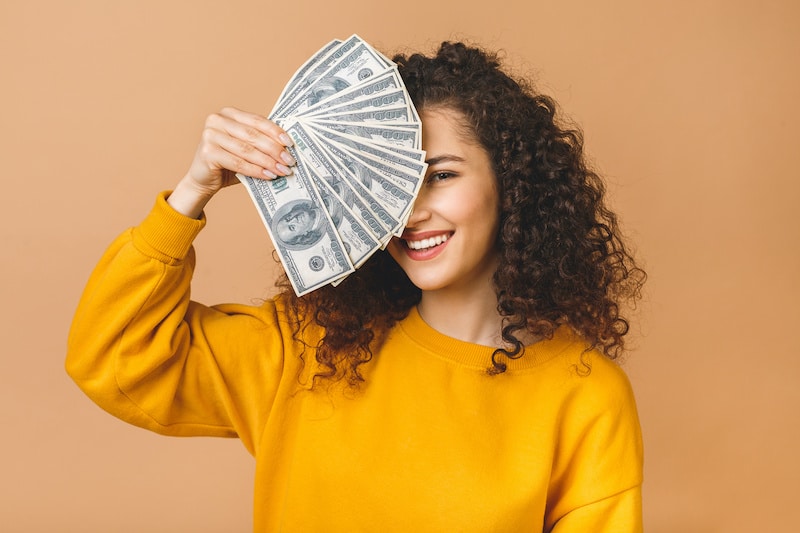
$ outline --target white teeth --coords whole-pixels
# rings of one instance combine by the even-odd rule
[[[412,249],[417,250],[429,248],[439,245],[448,240],[448,235],[438,235],[438,236],[420,240],[418,241],[414,241],[406,240],[407,246]]]

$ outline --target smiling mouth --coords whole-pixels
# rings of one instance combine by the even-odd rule
[[[439,235],[425,239],[417,240],[412,240],[404,239],[405,246],[413,250],[422,250],[432,248],[440,245],[447,241],[450,235],[445,234],[443,235]]]

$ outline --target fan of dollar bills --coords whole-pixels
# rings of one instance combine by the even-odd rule
[[[296,293],[300,296],[327,284],[338,284],[392,238],[402,233],[426,170],[425,153],[421,148],[421,122],[394,63],[354,35],[345,41],[332,40],[302,65],[287,84],[269,117],[287,131],[296,144],[290,149],[297,162],[295,174],[269,181],[238,175],[256,205]]]

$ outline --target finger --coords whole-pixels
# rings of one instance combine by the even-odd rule
[[[204,144],[206,148],[205,158],[212,166],[226,169],[256,177],[263,177],[271,178],[293,174],[288,165],[276,160],[272,155],[263,153],[253,145],[239,139],[232,137],[226,132],[206,128],[204,132]]]
[[[279,126],[274,122],[263,116],[248,112],[232,107],[226,107],[221,110],[219,114],[234,121],[255,129],[273,139],[279,144],[289,147],[294,144],[290,136]]]
[[[252,162],[273,168],[279,174],[286,175],[291,173],[288,168],[295,165],[296,161],[286,149],[284,144],[275,140],[271,135],[278,131],[284,131],[270,121],[266,121],[273,127],[273,132],[269,135],[253,126],[242,123],[223,115],[219,114],[210,116],[207,122],[207,131],[214,132],[221,132],[224,136],[216,135],[215,141],[221,144],[228,150],[241,157],[245,157],[249,154],[253,154],[257,158]],[[268,164],[260,157],[260,153],[269,156],[272,160],[272,165]],[[230,137],[225,140],[224,135]]]
[[[259,156],[257,152],[253,151],[243,153],[236,141],[225,135],[221,135],[221,141],[207,145],[206,154],[207,161],[218,168],[252,177],[273,179],[281,175],[286,175],[292,172],[287,167],[277,168],[274,160],[263,155]]]

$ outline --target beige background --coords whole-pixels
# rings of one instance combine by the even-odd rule
[[[2,0],[0,7],[0,158],[3,168],[2,209],[0,408],[0,530],[15,532],[61,531],[102,532],[248,531],[251,526],[253,461],[236,440],[163,438],[126,425],[102,413],[73,386],[62,369],[70,317],[87,276],[108,241],[147,212],[158,190],[171,187],[188,167],[205,115],[226,104],[266,113],[293,71],[327,40],[357,33],[385,51],[431,48],[442,39],[463,37],[506,50],[518,71],[532,74],[585,129],[589,153],[609,182],[613,201],[651,276],[635,330],[636,350],[625,363],[637,393],[646,443],[645,521],[648,532],[795,531],[798,523],[800,364],[797,336],[800,259],[799,179],[800,5],[797,1],[536,1],[512,3],[414,0],[399,3],[236,0],[218,1]],[[268,238],[244,190],[224,192],[207,211],[211,222],[197,243],[200,261],[194,295],[203,302],[250,301],[270,293],[273,274]]]

